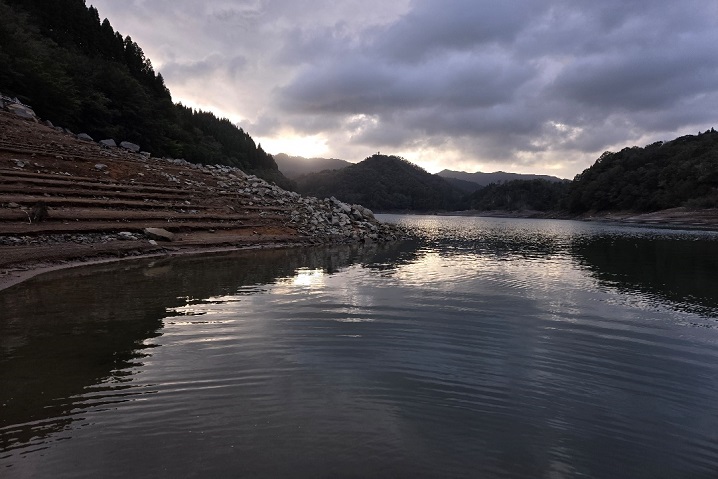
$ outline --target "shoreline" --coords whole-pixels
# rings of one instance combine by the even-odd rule
[[[125,256],[105,255],[63,259],[61,255],[55,258],[44,261],[20,263],[0,270],[0,292],[43,274],[60,270],[78,268],[86,266],[152,258],[170,258],[184,256],[202,256],[265,249],[299,248],[318,245],[306,237],[302,240],[278,242],[260,242],[241,245],[211,246],[194,245],[181,246],[174,242],[171,247],[144,252],[136,251]],[[689,210],[682,208],[641,214],[629,212],[598,214],[587,216],[575,216],[529,211],[508,212],[504,211],[460,212],[433,213],[428,215],[522,219],[553,219],[635,226],[658,227],[669,229],[683,229],[713,231],[718,231],[718,210]],[[688,221],[688,214],[701,213],[702,222]]]
[[[0,111],[0,282],[0,289],[5,289],[44,272],[73,267],[136,258],[198,254],[321,244],[381,243],[404,237],[401,228],[378,221],[371,211],[360,205],[347,204],[333,197],[322,199],[302,196],[234,166],[196,164],[175,158],[159,158],[93,142],[84,141],[73,134],[20,118],[8,112]]]
[[[529,210],[513,211],[494,210],[484,211],[466,211],[435,213],[440,216],[454,216],[500,218],[535,219],[570,220],[575,221],[603,223],[610,223],[624,225],[664,227],[668,228],[718,231],[718,209],[690,209],[683,207],[680,207],[646,213],[626,211],[612,212],[596,212],[579,215],[574,215],[564,212],[545,212]]]
[[[305,242],[297,242],[295,243],[266,243],[235,246],[213,247],[189,247],[184,249],[145,253],[120,257],[99,257],[80,259],[57,260],[44,262],[19,264],[14,267],[3,269],[0,273],[0,292],[4,291],[38,276],[55,271],[78,268],[89,266],[155,258],[169,258],[185,256],[207,256],[246,251],[265,249],[299,248],[312,245]]]

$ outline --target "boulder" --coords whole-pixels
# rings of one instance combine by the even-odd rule
[[[140,146],[136,144],[126,141],[124,141],[120,143],[120,147],[126,149],[135,153],[138,153],[140,150]]]
[[[54,127],[53,123],[49,120],[46,120],[42,123],[46,126],[50,128],[54,128]]]
[[[24,105],[15,103],[7,106],[7,110],[22,118],[37,121],[36,115],[32,109]]]
[[[130,232],[125,231],[118,233],[117,238],[124,241],[136,240],[137,238]]]
[[[81,133],[76,136],[79,140],[90,142],[94,142],[94,140],[92,137],[85,133]]]
[[[372,211],[370,209],[366,208],[361,205],[354,205],[354,208],[360,212],[362,216],[366,219],[374,219],[374,215]]]
[[[110,148],[118,147],[114,139],[104,139],[99,142],[102,146]]]
[[[354,220],[361,221],[364,219],[363,216],[359,210],[358,210],[355,205],[351,210],[351,214]]]
[[[162,241],[173,241],[174,237],[174,234],[162,228],[145,228],[143,231],[146,236],[150,239]]]
[[[107,165],[106,164],[98,163],[94,165],[94,168],[99,171],[103,171],[107,169]]]

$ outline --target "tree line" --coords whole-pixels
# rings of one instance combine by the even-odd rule
[[[668,142],[657,142],[646,146],[625,148],[618,152],[606,152],[590,167],[574,178],[564,206],[572,212],[627,210],[647,212],[676,207],[711,208],[718,207],[718,132],[712,129],[697,135],[687,135]]]
[[[543,179],[517,180],[489,184],[469,194],[437,175],[433,175],[401,158],[376,154],[357,164],[341,169],[304,175],[296,180],[300,192],[320,196],[334,196],[345,201],[364,204],[380,211],[410,211],[501,210],[512,211],[531,210],[545,212],[580,214],[591,212],[626,211],[647,212],[678,207],[701,208],[718,208],[718,132],[713,129],[694,135],[687,135],[668,142],[657,142],[645,147],[629,147],[617,152],[605,152],[589,167],[571,181],[548,181]]]
[[[77,132],[85,132],[98,139],[110,138],[131,141],[154,155],[181,158],[197,163],[224,164],[238,167],[286,187],[292,184],[279,172],[273,158],[254,142],[250,135],[227,120],[210,113],[175,104],[161,74],[157,73],[139,45],[128,36],[124,37],[112,27],[108,19],[100,20],[99,13],[93,6],[87,7],[84,0],[0,0],[0,92],[16,97],[33,108],[38,115]]]
[[[454,209],[461,197],[461,192],[450,185],[441,177],[429,173],[418,166],[398,156],[382,155],[377,153],[356,164],[337,170],[327,170],[298,177],[295,181],[299,192],[318,197],[327,197],[334,196],[348,203],[361,204],[373,210],[382,211],[417,211],[422,212]]]

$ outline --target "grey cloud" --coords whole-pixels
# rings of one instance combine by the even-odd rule
[[[255,121],[251,121],[244,125],[235,125],[237,126],[251,132],[254,134],[262,136],[271,135],[280,129],[282,122],[275,116],[271,115],[262,115]]]
[[[237,76],[245,69],[247,62],[247,58],[240,56],[229,58],[225,58],[217,53],[199,61],[186,63],[174,62],[168,62],[163,65],[162,70],[163,75],[168,78],[173,78],[180,82],[190,79],[205,78],[209,78],[220,72],[225,72],[231,76]]]
[[[575,157],[585,158],[610,147],[658,137],[669,139],[684,131],[714,127],[718,105],[718,3],[714,0],[509,0],[399,0],[395,1],[265,0],[137,1],[133,11],[110,0],[100,0],[100,14],[110,16],[111,23],[140,43],[147,52],[159,52],[158,64],[170,88],[191,79],[203,79],[209,85],[201,104],[221,103],[225,111],[233,109],[257,132],[268,135],[285,130],[324,136],[329,144],[366,147],[366,151],[453,147],[455,155],[485,161],[531,164],[547,157],[576,169]],[[143,19],[157,18],[150,27]]]
[[[604,109],[615,108],[659,110],[672,107],[681,97],[701,94],[713,90],[718,83],[718,65],[711,65],[711,60],[718,57],[718,51],[704,51],[686,52],[645,52],[641,51],[607,57],[593,57],[580,59],[565,69],[552,87],[554,95],[564,95],[583,104],[595,105]]]
[[[413,2],[411,11],[379,36],[376,42],[376,50],[394,60],[412,62],[422,61],[433,55],[440,55],[446,52],[469,51],[491,44],[511,42],[530,21],[544,8],[546,2],[538,0],[529,2],[521,0],[506,0],[499,2],[491,0],[456,0],[444,1],[418,0]]]
[[[316,69],[308,69],[280,92],[284,106],[298,111],[356,114],[362,113],[371,114],[385,111],[421,109],[430,106],[441,106],[460,110],[480,106],[487,107],[511,100],[515,91],[531,78],[534,69],[528,64],[521,65],[499,54],[477,55],[459,54],[434,62],[417,65],[402,65],[396,66],[365,57],[353,58],[347,62]]]

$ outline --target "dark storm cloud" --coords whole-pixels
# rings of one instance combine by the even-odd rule
[[[686,97],[692,97],[711,92],[718,84],[718,72],[711,62],[715,61],[717,51],[691,49],[687,51],[673,50],[666,51],[641,51],[627,52],[621,55],[595,56],[580,59],[566,69],[552,86],[552,93],[588,105],[593,105],[608,110],[619,108],[631,110],[660,110],[672,107]]]
[[[495,144],[506,141],[507,158],[518,150],[533,151],[549,142],[581,149],[594,149],[650,134],[650,124],[655,124],[662,133],[715,120],[700,100],[717,107],[714,92],[718,83],[718,13],[715,2],[608,1],[604,2],[570,1],[445,2],[414,1],[408,14],[359,42],[333,37],[327,57],[302,70],[281,92],[281,105],[297,113],[371,115],[374,122],[353,140],[394,146],[415,141],[415,135],[438,135],[468,137]],[[575,129],[595,129],[598,141]],[[643,111],[670,121],[647,120]],[[693,115],[683,107],[689,105],[698,107]],[[311,40],[291,47],[300,49],[311,44]],[[392,126],[401,121],[403,128]]]
[[[718,104],[718,3],[714,0],[503,0],[400,0],[396,1],[210,0],[203,2],[134,0],[132,9],[111,0],[101,0],[99,12],[119,21],[130,19],[133,30],[122,28],[151,52],[170,87],[178,85],[183,96],[195,95],[197,103],[214,104],[245,119],[267,138],[287,133],[321,135],[332,149],[326,155],[357,160],[376,150],[408,151],[431,150],[431,155],[470,159],[480,163],[526,165],[538,172],[549,163],[569,177],[605,149],[664,139],[714,126]]]
[[[479,47],[495,44],[511,43],[536,15],[545,9],[545,2],[540,0],[533,1],[509,0],[498,2],[490,0],[461,0],[443,1],[419,0],[412,3],[412,10],[398,22],[379,34],[375,46],[375,50],[393,60],[404,62],[420,62],[431,56],[460,51],[473,51]]]
[[[324,69],[310,70],[300,76],[282,92],[287,107],[307,111],[355,114],[415,110],[433,106],[460,110],[478,107],[487,107],[511,100],[514,91],[531,78],[533,70],[530,66],[515,63],[498,54],[458,53],[437,61],[410,66],[389,64],[363,55],[338,64],[329,64]]]

